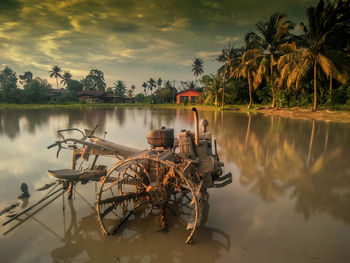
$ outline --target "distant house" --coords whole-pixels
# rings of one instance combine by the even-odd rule
[[[198,91],[193,89],[189,89],[178,93],[176,97],[177,101],[177,104],[190,102],[194,103],[196,99],[200,94],[201,92]]]
[[[47,95],[49,101],[52,102],[56,102],[61,94],[65,93],[67,91],[64,89],[49,89]]]
[[[88,90],[86,91],[82,91],[77,94],[79,101],[86,101],[86,103],[135,103],[135,98],[133,97],[125,97],[117,96],[113,94],[108,94],[103,91],[95,90]]]
[[[87,103],[101,103],[103,102],[103,98],[105,94],[105,92],[104,91],[96,90],[85,90],[87,91],[82,91],[77,94],[79,101],[84,101]]]

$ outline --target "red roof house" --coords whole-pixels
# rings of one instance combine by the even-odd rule
[[[176,97],[177,100],[177,104],[181,103],[194,102],[195,102],[196,98],[197,97],[199,96],[201,92],[198,91],[193,89],[189,89],[178,93]]]

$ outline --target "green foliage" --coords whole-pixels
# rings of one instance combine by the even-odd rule
[[[24,86],[23,95],[23,102],[26,103],[40,103],[47,102],[48,100],[48,91],[50,87],[46,80],[43,80],[39,78],[34,79]]]
[[[242,79],[234,79],[229,82],[226,83],[225,90],[225,104],[244,104],[248,103],[249,99],[248,89],[248,85],[246,81]]]
[[[136,95],[135,98],[135,99],[137,103],[141,103],[145,102],[145,95],[142,93],[140,93]]]
[[[284,107],[288,107],[289,105],[289,94],[287,90],[285,89],[280,89],[282,90],[277,90],[275,93],[275,100],[276,106],[281,108]]]
[[[270,104],[272,101],[271,89],[269,85],[264,86],[264,87],[257,90],[256,93],[258,99],[257,102],[258,103],[266,105]]]
[[[76,93],[83,90],[83,84],[80,82],[76,80],[70,79],[68,79],[67,82],[67,90],[73,93]]]
[[[345,86],[340,86],[339,88],[332,91],[328,96],[332,97],[331,98],[331,103],[332,105],[337,104],[346,104],[348,99],[349,97],[350,99],[350,87],[343,85]]]
[[[126,89],[127,89],[126,85],[123,80],[119,80],[114,83],[114,94],[117,96],[123,97],[126,96]]]
[[[90,70],[90,73],[82,80],[82,84],[83,84],[85,90],[102,90],[104,91],[106,87],[106,85],[103,72],[97,69]]]
[[[19,75],[20,83],[23,85],[28,84],[33,78],[33,74],[29,71],[25,72],[23,75]]]
[[[16,74],[13,70],[8,67],[4,67],[6,68],[1,71],[0,72],[0,100],[3,102],[16,103],[17,97],[17,92],[14,91],[17,89],[17,78]]]
[[[78,100],[76,94],[76,92],[72,91],[65,91],[61,93],[58,97],[56,102],[60,104],[64,104],[70,102],[77,102]]]

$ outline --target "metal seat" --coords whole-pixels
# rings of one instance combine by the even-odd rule
[[[72,169],[59,169],[57,170],[48,170],[47,172],[49,175],[54,177],[60,179],[70,180],[79,178],[80,176],[84,174],[84,171],[79,171]]]

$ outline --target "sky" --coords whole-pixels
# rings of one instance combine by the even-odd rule
[[[254,30],[257,21],[266,21],[273,12],[280,12],[288,15],[287,19],[297,23],[306,20],[306,8],[317,4],[317,0],[166,0],[21,0],[0,0],[0,69],[8,66],[19,74],[30,71],[36,76],[46,79],[55,86],[55,80],[49,78],[49,68],[57,64],[64,70],[69,70],[75,79],[79,80],[87,75],[92,68],[104,71],[107,86],[112,86],[116,80],[124,80],[128,86],[134,84],[141,92],[141,83],[151,78],[169,80],[194,80],[191,66],[194,56],[204,59],[204,74],[215,73],[220,64],[214,60],[229,43],[235,47],[241,47],[245,34]]]

